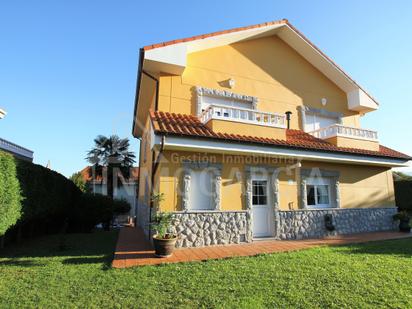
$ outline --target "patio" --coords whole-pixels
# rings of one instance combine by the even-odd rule
[[[125,227],[120,230],[112,265],[115,268],[124,268],[136,266],[153,265],[168,263],[174,263],[198,261],[204,261],[210,259],[219,259],[244,256],[253,256],[261,254],[292,251],[321,246],[328,246],[375,241],[396,239],[412,237],[412,233],[407,234],[393,231],[385,232],[378,232],[348,235],[341,235],[320,239],[314,239],[282,241],[270,239],[255,241],[252,243],[245,243],[233,245],[219,246],[213,246],[197,248],[190,248],[176,249],[172,257],[166,258],[158,258],[154,256],[154,251],[151,245],[144,237],[143,231],[139,228]]]

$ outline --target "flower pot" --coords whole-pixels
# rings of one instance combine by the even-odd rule
[[[155,256],[163,258],[168,257],[170,257],[173,253],[177,239],[177,237],[173,235],[169,236],[172,238],[163,239],[165,238],[160,238],[156,235],[154,235],[153,238],[154,247],[155,251]]]
[[[411,226],[410,228],[409,221],[411,220],[407,219],[403,219],[405,220],[400,220],[399,225],[399,229],[402,233],[403,232],[409,233],[411,230]]]

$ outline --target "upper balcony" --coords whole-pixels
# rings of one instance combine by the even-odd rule
[[[211,104],[199,115],[200,120],[216,132],[247,135],[251,135],[268,138],[286,139],[286,133],[284,129],[286,128],[286,115],[260,111],[252,109]],[[229,122],[236,122],[238,125],[234,125]]]
[[[264,126],[280,128],[286,128],[286,116],[282,114],[278,114],[274,113],[264,112],[251,109],[242,108],[225,106],[219,105],[209,105],[201,114],[200,118],[202,123],[206,123],[212,119],[217,119],[238,122],[257,125]]]
[[[365,129],[346,126],[338,124],[335,124],[330,126],[313,131],[308,133],[318,138],[323,139],[327,139],[338,136],[343,137],[358,139],[378,142],[378,136],[376,131]]]
[[[370,150],[374,150],[379,151],[379,146],[378,135],[376,131],[365,129],[341,125],[342,124],[335,124],[325,127],[309,132],[307,132],[317,138],[325,140],[334,144],[338,146],[345,147],[365,149]]]

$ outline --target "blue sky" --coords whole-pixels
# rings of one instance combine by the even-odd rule
[[[409,34],[412,29],[412,1],[255,1],[148,1],[1,1],[0,6],[0,106],[8,111],[6,118],[0,121],[0,136],[35,151],[35,163],[45,165],[49,159],[53,168],[67,176],[87,165],[84,158],[96,135],[114,133],[131,139],[132,149],[137,152],[139,144],[131,135],[132,118],[139,48],[148,44],[268,21],[286,18],[335,61],[358,82],[377,98],[381,105],[378,111],[362,118],[362,127],[378,130],[381,143],[412,155],[411,128],[412,104],[412,57],[412,41]]]

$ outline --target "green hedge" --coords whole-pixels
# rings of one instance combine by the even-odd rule
[[[405,180],[401,181],[394,181],[395,191],[396,204],[400,209],[405,210],[411,210],[412,212],[412,181],[408,181]]]
[[[16,166],[14,158],[10,154],[0,151],[0,237],[5,234],[5,233],[10,227],[14,225],[21,216],[21,202],[22,198],[21,196],[19,183],[16,176]]]
[[[21,160],[17,160],[17,176],[19,180],[24,199],[23,204],[23,215],[20,221],[23,223],[34,221],[52,222],[56,220],[59,221],[65,219],[69,214],[71,209],[79,200],[81,193],[74,183],[62,175],[45,167]]]

